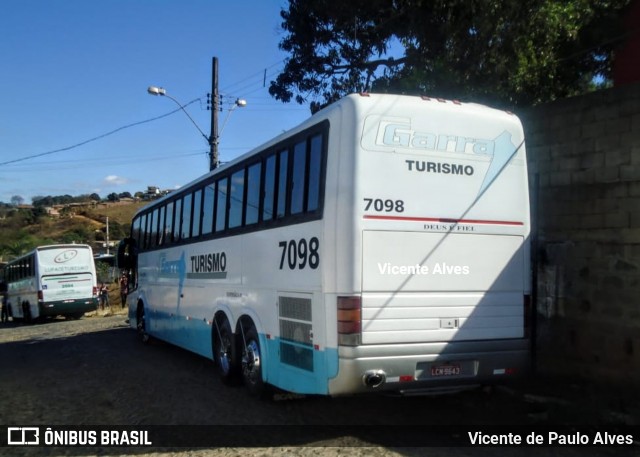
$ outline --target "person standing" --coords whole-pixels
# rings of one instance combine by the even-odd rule
[[[108,294],[109,292],[107,284],[103,282],[100,289],[100,293],[101,309],[105,309],[110,306],[109,303],[109,296]]]
[[[2,323],[4,323],[8,322],[8,306],[7,297],[6,295],[2,295],[1,306],[2,304],[1,315],[1,319]]]
[[[121,308],[124,308],[126,306],[126,302],[129,289],[128,282],[128,278],[127,273],[123,272],[119,281],[120,289]]]

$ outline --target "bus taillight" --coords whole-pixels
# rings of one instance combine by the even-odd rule
[[[44,300],[43,292],[42,290],[38,290],[37,293],[37,298],[39,302],[43,302]]]
[[[93,294],[94,298],[98,296],[98,288],[97,286],[93,286]]]
[[[356,346],[360,344],[361,330],[361,296],[337,297],[338,342],[340,345],[351,346]]]

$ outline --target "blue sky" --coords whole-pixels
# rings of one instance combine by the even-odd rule
[[[286,54],[277,48],[282,37],[280,11],[286,0],[1,0],[0,5],[0,163],[67,148],[127,126],[166,114],[176,109],[177,105],[167,98],[150,96],[147,92],[148,85],[163,86],[171,96],[185,104],[195,99],[201,99],[185,108],[207,136],[210,132],[210,112],[206,110],[206,94],[211,91],[211,62],[213,55],[219,58],[219,88],[226,102],[239,97],[247,100],[247,107],[232,111],[220,138],[221,161],[228,161],[309,118],[308,106],[284,104],[269,97],[267,86],[282,67]],[[33,196],[97,194],[104,198],[111,192],[137,192],[151,185],[169,189],[183,185],[208,171],[208,144],[184,113],[177,112],[160,119],[123,129],[75,148],[0,166],[0,201],[9,202],[17,194],[30,204]],[[222,111],[219,122],[221,128],[229,111]],[[267,85],[262,87],[265,68],[267,72]]]

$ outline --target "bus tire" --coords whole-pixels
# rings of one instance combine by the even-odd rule
[[[147,326],[146,321],[146,316],[145,309],[143,303],[139,303],[137,308],[136,317],[136,328],[138,336],[141,342],[145,344],[149,343],[150,339],[150,336],[147,331],[146,326]]]
[[[34,323],[33,322],[32,313],[31,315],[30,305],[29,301],[23,301],[22,306],[23,310],[24,322],[30,324]]]
[[[244,332],[244,337],[241,364],[242,366],[242,376],[244,384],[252,396],[264,398],[268,394],[268,390],[262,378],[262,355],[257,331],[252,324]]]
[[[238,385],[240,380],[240,370],[234,342],[234,336],[231,330],[231,327],[226,317],[222,316],[214,319],[212,334],[212,341],[213,357],[218,376],[224,385],[233,386]]]

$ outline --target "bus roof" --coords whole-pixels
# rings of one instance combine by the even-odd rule
[[[150,207],[172,198],[183,189],[188,189],[193,185],[217,174],[221,173],[248,158],[277,144],[284,139],[292,136],[308,128],[329,117],[333,111],[343,109],[350,109],[355,112],[369,108],[373,104],[377,105],[377,110],[385,110],[400,101],[407,103],[434,102],[429,108],[438,111],[445,109],[461,109],[466,114],[471,114],[508,118],[512,121],[519,122],[513,113],[493,108],[480,104],[463,102],[432,97],[390,94],[358,93],[352,93],[318,111],[300,124],[262,144],[206,173],[185,184],[179,188],[139,209],[134,216],[144,212]]]

